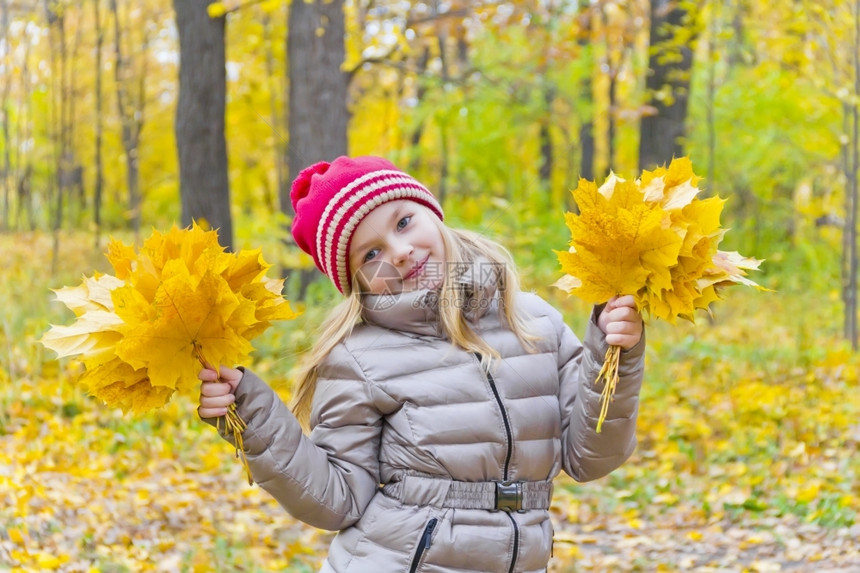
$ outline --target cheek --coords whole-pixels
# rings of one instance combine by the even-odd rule
[[[427,243],[434,252],[437,259],[442,260],[445,258],[445,244],[441,232],[434,227],[427,234]]]
[[[364,292],[371,294],[398,294],[402,289],[402,278],[397,268],[387,262],[381,261],[370,261],[359,268],[355,274]]]

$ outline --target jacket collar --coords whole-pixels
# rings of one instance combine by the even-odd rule
[[[362,316],[366,322],[394,330],[409,332],[414,334],[441,337],[441,327],[438,311],[438,291],[434,290],[420,289],[415,291],[393,295],[363,295],[362,300],[363,309]]]
[[[387,328],[426,336],[443,337],[438,309],[440,297],[439,290],[420,289],[415,291],[393,295],[362,295],[362,316],[366,322]],[[497,273],[498,269],[484,260],[480,260],[465,266],[457,282],[465,290],[466,298],[465,303],[467,320],[476,324],[486,313],[494,313],[498,312]]]

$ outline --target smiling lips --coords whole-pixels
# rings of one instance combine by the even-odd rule
[[[403,280],[408,280],[413,278],[420,274],[423,270],[429,258],[429,254],[410,269],[410,271],[405,275]]]

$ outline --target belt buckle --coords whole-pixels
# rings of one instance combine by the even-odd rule
[[[502,481],[495,481],[495,510],[500,510],[508,512],[518,511],[522,511],[522,503],[523,491],[522,482]]]

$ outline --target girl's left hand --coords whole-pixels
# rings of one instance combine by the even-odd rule
[[[631,294],[610,299],[598,317],[598,326],[604,332],[607,344],[620,347],[625,350],[632,348],[640,341],[643,330],[643,319],[636,308],[635,299]]]

